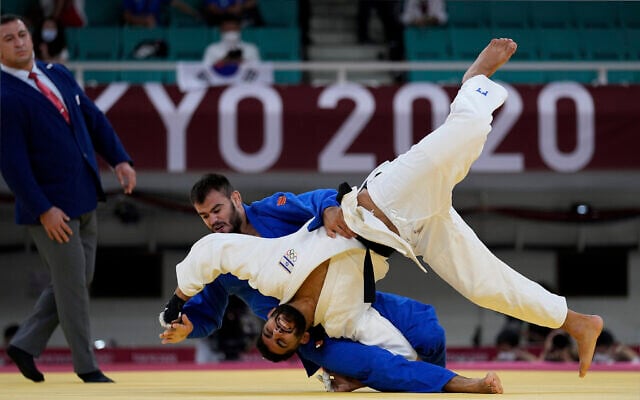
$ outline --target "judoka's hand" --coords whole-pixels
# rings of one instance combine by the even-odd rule
[[[181,318],[181,322],[176,322],[172,323],[170,328],[165,329],[165,331],[158,336],[162,339],[162,344],[174,343],[178,343],[186,339],[193,330],[193,325],[188,318],[186,314],[182,314]]]
[[[164,309],[159,315],[159,321],[161,326],[166,329],[170,329],[172,324],[181,320],[182,309],[186,301],[174,294],[167,304],[166,304]]]
[[[326,230],[329,237],[335,238],[337,233],[338,234],[346,238],[352,238],[356,237],[356,234],[350,230],[345,221],[344,216],[342,210],[339,206],[332,206],[326,208],[323,212],[323,224]]]

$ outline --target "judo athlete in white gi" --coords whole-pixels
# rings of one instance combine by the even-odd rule
[[[361,188],[355,188],[343,198],[341,206],[347,226],[363,238],[392,247],[417,262],[416,256],[422,256],[432,269],[463,295],[478,305],[540,325],[564,329],[577,341],[580,360],[579,376],[584,376],[590,365],[596,341],[604,323],[600,317],[575,313],[568,309],[564,298],[552,294],[508,267],[487,249],[451,206],[452,188],[467,175],[472,162],[479,156],[491,126],[492,112],[504,102],[507,96],[506,90],[488,79],[515,52],[516,44],[508,39],[494,39],[465,74],[462,87],[451,106],[451,112],[445,123],[392,162],[384,163],[371,173]],[[328,243],[324,232],[307,232],[303,230],[280,240],[216,235],[206,237],[196,244],[187,258],[177,268],[179,295],[191,296],[219,273],[230,272],[250,281],[260,291],[289,303],[303,315],[305,326],[299,327],[287,310],[274,312],[266,323],[262,336],[265,347],[274,354],[290,353],[300,341],[309,340],[308,333],[302,333],[313,324],[322,324],[330,336],[339,335],[368,344],[375,344],[411,358],[391,325],[365,305],[352,303],[356,295],[361,296],[364,247],[354,240],[337,238]],[[373,256],[376,280],[387,272],[383,257]],[[499,380],[488,392],[498,392]],[[284,274],[288,275],[286,280],[278,281]]]

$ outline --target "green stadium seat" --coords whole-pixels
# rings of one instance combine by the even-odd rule
[[[627,28],[640,28],[640,2],[636,1],[619,1],[618,4],[619,20],[622,27]]]
[[[542,84],[547,82],[547,78],[543,71],[516,71],[498,70],[492,78],[496,80],[514,84]]]
[[[197,27],[179,27],[171,26],[167,30],[168,56],[169,60],[181,60],[186,61],[201,60],[207,46],[214,42],[219,40],[219,30],[216,28],[210,28],[205,26]]]
[[[450,47],[450,34],[448,29],[431,27],[422,28],[416,27],[407,27],[404,31],[404,35],[406,58],[411,61],[428,60],[448,60],[451,58]]]
[[[627,29],[624,30],[625,36],[625,42],[627,49],[627,57],[631,60],[637,61],[640,60],[640,26],[639,28]]]
[[[490,1],[490,23],[493,28],[525,28],[529,26],[529,17],[531,5],[529,1]]]
[[[300,50],[300,34],[298,28],[273,28],[261,27],[259,28],[248,28],[242,31],[242,37],[243,41],[253,43],[257,45],[260,52],[260,56],[263,61],[301,61]],[[287,83],[292,84],[301,82],[302,75],[300,71],[275,71],[275,83]]]
[[[572,6],[576,23],[579,27],[588,28],[613,28],[619,26],[619,22],[618,1],[581,1],[572,4]]]
[[[122,28],[122,60],[135,60],[134,51],[139,44],[146,41],[162,40],[167,41],[167,29],[160,27],[152,28],[130,27],[126,26]],[[171,72],[161,71],[150,71],[123,71],[121,74],[123,80],[134,83],[142,83],[151,81],[156,82],[163,82],[171,76],[176,74],[172,71]],[[158,61],[163,59],[161,58],[153,57],[148,59],[150,61]]]
[[[538,36],[541,44],[540,49],[540,55],[542,60],[580,60],[580,47],[579,32],[573,29],[555,28],[546,28],[538,30]]]
[[[449,17],[448,24],[455,28],[484,27],[489,26],[490,8],[489,3],[482,1],[469,0],[467,1],[451,1],[447,3],[447,12]]]
[[[115,61],[120,59],[121,53],[121,31],[119,27],[93,27],[89,26],[82,28],[67,28],[65,32],[67,39],[68,48],[71,59],[82,61]],[[120,72],[116,71],[87,71],[84,77],[85,81],[94,81],[100,83],[106,83],[119,80],[120,76]]]
[[[586,59],[591,60],[624,60],[627,54],[627,50],[625,33],[622,29],[614,28],[607,29],[605,28],[590,28],[581,30],[579,37],[581,44],[582,51]]]
[[[452,58],[455,60],[473,60],[477,57],[479,50],[483,49],[490,41],[494,37],[490,28],[451,28],[451,44]]]
[[[582,61],[580,33],[577,29],[559,28],[547,28],[538,30],[540,43],[540,55],[542,61]],[[545,79],[549,81],[560,81],[569,80],[584,83],[593,83],[597,78],[597,71],[582,71],[578,70],[572,71],[552,70],[550,71],[545,71]]]
[[[531,1],[530,20],[533,26],[547,28],[566,28],[575,25],[572,3],[567,1]]]
[[[406,59],[410,61],[440,60],[447,61],[451,59],[449,30],[445,28],[428,27],[430,28],[407,27],[404,32]],[[457,71],[444,70],[440,71],[408,71],[408,78],[410,82],[425,81],[441,83],[451,83],[460,80],[461,76]]]
[[[91,0],[85,2],[85,12],[88,22],[88,26],[119,26],[122,21],[122,17],[123,9],[121,0]]]
[[[0,3],[0,14],[13,14],[21,16],[27,16],[40,7],[38,0],[2,0]]]
[[[258,3],[259,10],[267,27],[298,27],[298,0],[260,0]]]

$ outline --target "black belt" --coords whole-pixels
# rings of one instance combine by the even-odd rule
[[[375,279],[373,269],[373,265],[370,253],[371,250],[385,257],[389,257],[396,250],[388,246],[374,242],[357,235],[356,239],[362,243],[366,248],[363,271],[364,289],[364,302],[369,303],[373,303],[375,300]],[[350,185],[346,182],[342,182],[339,187],[336,199],[340,204],[345,194],[349,193],[351,189]]]

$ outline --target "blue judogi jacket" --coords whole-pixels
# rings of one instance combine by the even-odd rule
[[[439,324],[433,307],[407,298],[377,291],[373,307],[398,328],[410,342],[424,361],[411,361],[374,346],[368,346],[348,340],[325,337],[323,345],[317,349],[312,341],[297,350],[309,377],[321,366],[336,373],[354,378],[377,390],[396,392],[441,392],[444,385],[456,374],[444,368],[446,355],[444,330]],[[298,195],[280,192],[244,207],[248,220],[262,237],[280,237],[296,231],[313,217],[308,229],[312,230],[322,225],[322,214],[325,208],[338,205],[335,190],[321,189]],[[189,338],[204,338],[220,328],[228,302],[228,296],[233,294],[243,299],[256,315],[266,320],[268,312],[279,303],[277,299],[265,296],[249,286],[247,282],[229,274],[223,274],[186,303],[183,310],[195,326]]]

